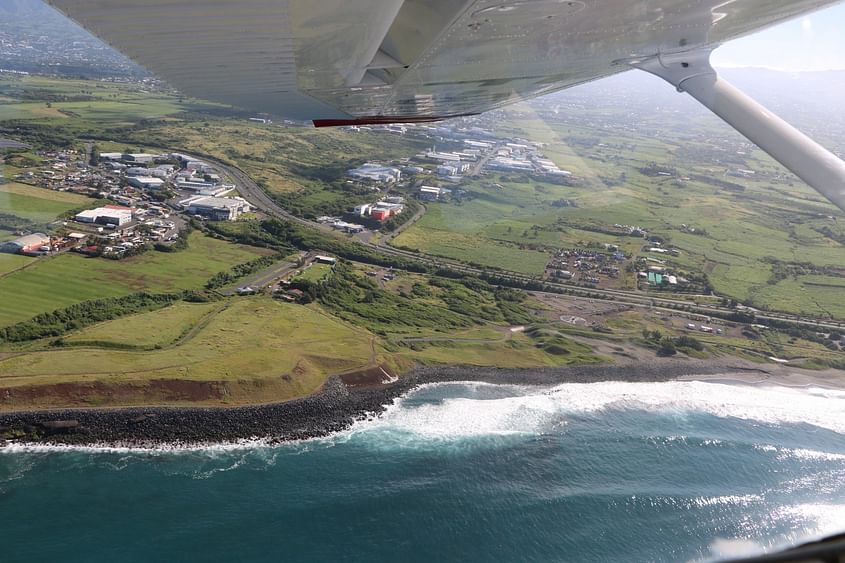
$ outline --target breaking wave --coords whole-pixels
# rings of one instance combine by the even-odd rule
[[[735,418],[773,425],[790,424],[807,424],[845,435],[845,394],[839,391],[816,388],[799,389],[773,386],[750,386],[694,381],[675,381],[650,383],[629,382],[569,383],[551,387],[504,385],[469,382],[427,384],[394,401],[382,415],[357,422],[344,434],[351,436],[362,433],[385,432],[413,435],[420,439],[440,441],[486,436],[506,436],[532,435],[553,432],[566,427],[569,417],[613,411],[638,410],[681,416],[691,413],[703,413],[722,418]],[[826,454],[804,452],[805,456]],[[714,439],[709,445],[719,445]]]

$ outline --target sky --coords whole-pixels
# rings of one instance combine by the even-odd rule
[[[761,67],[793,72],[804,71],[839,70],[845,69],[845,3],[841,3],[836,6],[819,11],[759,32],[753,35],[732,41],[721,46],[713,54],[711,60],[715,67]]]

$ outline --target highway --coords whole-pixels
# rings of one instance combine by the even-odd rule
[[[517,282],[540,282],[550,287],[573,295],[605,301],[658,308],[677,313],[679,308],[691,313],[708,316],[716,316],[734,314],[737,310],[719,305],[696,304],[687,300],[652,296],[623,290],[588,288],[542,280],[517,273],[492,269],[488,270],[474,267],[451,260],[403,250],[382,244],[357,241],[358,243],[384,255],[405,258],[437,268],[442,268],[473,275],[493,275]],[[242,170],[206,155],[198,155],[183,151],[178,151],[189,156],[212,163],[237,182],[241,195],[255,207],[268,215],[287,220],[334,235],[338,234],[329,226],[298,217],[285,210],[273,200]],[[842,321],[805,317],[785,313],[757,311],[755,314],[758,321],[785,321],[797,326],[826,329],[840,329],[845,325]]]

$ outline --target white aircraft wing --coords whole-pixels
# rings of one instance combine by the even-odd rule
[[[88,29],[187,94],[259,112],[314,122],[317,126],[426,121],[474,114],[635,67],[658,75],[698,100],[845,211],[845,163],[718,77],[708,62],[711,50],[719,43],[831,4],[838,0],[47,0]]]
[[[831,0],[317,0],[47,0],[84,27],[188,95],[277,116],[313,121],[318,125],[429,120],[477,113],[629,69],[623,61],[719,43],[835,2]]]

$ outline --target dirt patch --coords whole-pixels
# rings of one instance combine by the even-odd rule
[[[87,383],[64,383],[45,385],[27,385],[0,389],[0,410],[11,408],[19,408],[24,405],[44,407],[74,405],[85,406],[171,403],[176,402],[201,402],[223,399],[228,393],[225,382],[216,381],[202,381],[164,379],[139,382],[129,382],[113,383],[98,381]]]
[[[339,375],[340,379],[350,388],[363,388],[377,386],[393,382],[399,377],[388,365],[384,364],[358,370]]]

